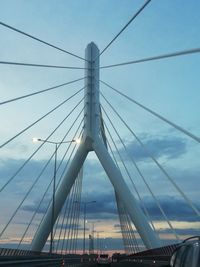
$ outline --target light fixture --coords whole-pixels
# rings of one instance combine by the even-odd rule
[[[75,140],[76,144],[80,144],[81,143],[81,139],[75,139],[74,142]]]
[[[32,141],[35,143],[39,141],[39,139],[35,137],[31,139],[33,140]]]

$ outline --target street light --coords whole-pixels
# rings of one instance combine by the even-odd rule
[[[97,231],[96,229],[97,237],[97,254],[101,254],[100,247],[100,237],[99,233],[103,232],[101,231]]]
[[[54,144],[55,145],[54,160],[54,169],[53,184],[53,188],[52,205],[52,209],[51,226],[51,231],[50,244],[50,248],[49,253],[52,254],[53,246],[53,230],[54,220],[55,202],[55,194],[56,178],[57,160],[57,155],[58,145],[75,142],[76,143],[78,144],[82,141],[79,139],[73,139],[70,141],[64,141],[58,142],[46,140],[42,140],[44,139],[34,137],[32,140],[34,143],[39,142]]]
[[[70,143],[75,142],[76,144],[80,144],[81,140],[82,139],[73,139],[70,141],[64,141],[58,142],[46,140],[39,138],[34,137],[33,139],[32,137],[32,141],[35,143],[38,142],[49,143],[57,145],[66,143]]]
[[[86,206],[89,204],[96,203],[96,201],[90,201],[88,202],[80,202],[80,204],[84,205],[84,210],[83,208],[84,212],[84,231],[83,246],[83,254],[85,254],[85,239],[86,225]],[[78,203],[78,201],[74,201],[77,203]]]
[[[87,202],[82,202],[82,203],[84,206],[84,235],[83,250],[83,254],[85,254],[85,239],[86,225],[85,226],[86,222],[86,206],[89,204],[96,203],[96,201],[91,201]]]

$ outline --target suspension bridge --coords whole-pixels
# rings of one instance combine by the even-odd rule
[[[34,42],[68,55],[82,62],[85,66],[72,66],[9,61],[0,61],[0,66],[14,68],[55,69],[71,70],[84,73],[81,77],[40,90],[2,100],[0,103],[1,113],[12,105],[22,105],[36,97],[45,96],[54,92],[54,97],[58,95],[61,88],[67,87],[68,96],[51,108],[44,112],[40,100],[31,111],[33,117],[22,129],[17,120],[23,121],[23,114],[14,122],[19,126],[15,133],[6,131],[6,138],[2,138],[0,146],[2,153],[1,165],[4,171],[4,155],[11,159],[9,169],[1,174],[0,192],[2,213],[0,227],[0,266],[96,266],[100,254],[109,254],[113,266],[169,266],[169,261],[172,255],[181,245],[184,239],[194,237],[199,240],[199,226],[200,208],[191,195],[181,187],[180,179],[176,179],[176,166],[173,165],[173,172],[167,166],[167,159],[177,160],[179,156],[175,149],[175,142],[166,143],[156,134],[155,140],[148,140],[134,129],[134,115],[132,110],[136,107],[154,118],[166,127],[169,135],[178,141],[178,135],[192,142],[191,149],[197,149],[200,141],[200,137],[191,130],[168,118],[129,95],[124,91],[103,78],[102,72],[144,63],[198,55],[200,51],[198,47],[182,50],[106,65],[100,65],[101,58],[117,40],[145,11],[153,1],[148,0],[136,11],[130,19],[101,51],[97,43],[91,42],[85,47],[85,56],[80,56],[4,22],[0,22],[0,26],[9,32],[30,39]],[[33,140],[30,149],[15,152],[18,140],[27,140],[32,135]],[[104,208],[108,210],[106,215],[118,222],[112,229],[106,230],[106,219],[97,215],[102,212]],[[179,222],[193,222],[194,234],[188,233],[181,235],[182,228],[178,229]],[[108,181],[102,187],[98,176],[102,172]],[[41,136],[40,128],[45,125],[52,126],[45,129],[46,136]],[[173,219],[173,206],[180,210]],[[165,198],[168,191],[169,204],[164,203],[163,193]],[[111,194],[115,203],[113,207],[109,207]],[[87,175],[92,177],[84,186],[84,179]],[[55,116],[57,123],[53,125],[50,116]],[[128,110],[125,116],[118,106]],[[114,245],[115,242],[121,242],[122,249]],[[95,165],[98,160],[100,171],[95,170]],[[38,113],[37,108],[42,111],[38,118],[33,112]],[[108,186],[112,187],[112,193],[106,191]],[[178,144],[184,148],[183,138]],[[168,157],[163,159],[164,151]],[[70,86],[76,89],[70,91]],[[154,168],[158,174],[154,175]],[[118,101],[116,106],[114,99]],[[148,129],[142,131],[148,133]],[[177,165],[182,163],[177,161]]]

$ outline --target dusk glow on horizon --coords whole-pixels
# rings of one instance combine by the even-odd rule
[[[87,104],[84,93],[87,73],[85,69],[85,47],[93,41],[101,52],[106,46],[145,2],[144,0],[108,0],[95,1],[87,0],[47,0],[0,0],[1,23],[0,28],[1,39],[0,44],[1,54],[0,63],[1,125],[0,138],[1,142],[0,173],[0,247],[30,249],[33,237],[51,202],[54,182],[57,190],[77,150],[81,148],[84,141],[85,119],[84,111]],[[200,52],[142,62],[142,59],[198,48],[200,41],[199,29],[200,23],[200,1],[194,0],[184,2],[180,0],[152,1],[111,45],[100,56],[100,67],[130,62],[130,64],[100,69],[100,103],[98,107],[103,119],[100,123],[102,136],[99,137],[106,146],[113,161],[156,235],[161,240],[163,245],[177,243],[191,236],[200,235],[200,207],[199,194],[200,190],[199,169],[200,148],[198,140],[200,133],[199,105],[200,101],[199,76]],[[111,255],[116,252],[125,253],[115,191],[101,164],[98,156],[92,151],[88,155],[83,167],[76,178],[80,178],[72,189],[55,224],[54,242],[59,250],[66,245],[61,240],[73,238],[76,233],[66,236],[71,226],[78,231],[77,242],[77,252],[82,253],[85,229],[86,252],[89,252],[89,234],[94,236],[94,252],[105,251]],[[60,51],[3,26],[2,22],[60,48]],[[140,250],[144,250],[145,246],[133,223],[131,225]],[[13,62],[52,66],[41,67],[5,64],[1,62]],[[80,219],[68,219],[66,210],[74,216],[80,214]],[[49,251],[50,235],[43,250]],[[92,205],[81,205],[92,201]],[[69,207],[73,207],[75,211],[71,212]],[[91,151],[89,144],[87,150]],[[82,193],[78,190],[82,187]],[[79,56],[75,57],[71,53]],[[77,159],[82,162],[82,158]]]

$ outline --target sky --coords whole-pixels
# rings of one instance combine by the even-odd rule
[[[98,0],[0,0],[0,16],[2,22],[14,27],[82,57],[88,43],[95,42],[101,52],[106,46],[143,4],[143,0]],[[200,131],[199,105],[200,101],[199,79],[199,70],[200,58],[199,54],[184,56],[100,70],[100,79],[180,126],[198,136]],[[200,21],[199,11],[200,4],[198,0],[185,1],[181,0],[153,0],[106,51],[100,56],[100,66],[109,65],[199,47],[200,39],[199,31]],[[196,207],[200,209],[199,194],[200,187],[199,176],[199,144],[195,141],[135,105],[101,83],[100,90],[111,103],[146,146],[153,156],[162,166]],[[108,128],[139,192],[143,203],[147,209],[164,244],[176,242],[175,238],[155,204],[155,202],[144,183],[133,166],[131,158],[134,158],[163,209],[166,213],[181,240],[191,235],[199,234],[199,218],[137,142],[135,138],[101,97],[100,101],[127,147],[128,155],[124,150],[119,138],[103,111],[103,117]],[[94,153],[90,153],[84,167],[82,201],[98,201],[87,208],[87,236],[91,231],[93,222],[96,231],[103,240],[108,240],[106,246],[107,250],[123,250],[116,204],[112,186]],[[76,92],[84,86],[83,80],[54,90],[0,106],[1,127],[0,138],[2,144]],[[54,69],[4,65],[0,64],[0,88],[1,102],[17,97],[84,77],[84,70]],[[0,157],[0,186],[2,187],[26,160],[40,145],[32,142],[32,137],[46,138],[83,97],[83,90],[65,104],[6,145],[1,148]],[[84,68],[84,61],[35,41],[0,25],[0,61],[8,61],[80,67]],[[54,147],[46,143],[0,194],[0,229],[2,230],[37,176],[54,151]],[[53,159],[40,180],[23,205],[2,237],[2,246],[10,246],[18,243],[25,226],[29,221],[38,200],[43,194],[53,172]],[[81,129],[75,134],[76,130],[81,122],[83,102],[75,110],[49,139],[60,142],[78,115],[77,121],[65,140],[70,140],[81,133]],[[118,164],[127,184],[138,200],[137,195],[121,163]],[[63,144],[58,152],[58,163],[60,163],[67,147]],[[29,244],[35,230],[34,224],[27,236],[27,244]],[[117,151],[108,133],[108,140],[118,160]],[[83,215],[81,210],[80,231],[80,244],[82,239]],[[33,223],[38,224],[44,209]],[[45,199],[46,205],[51,196],[50,190]],[[67,159],[72,150],[70,147]]]

